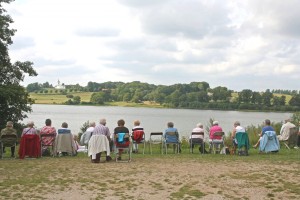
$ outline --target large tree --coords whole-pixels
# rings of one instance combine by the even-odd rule
[[[27,117],[26,112],[31,112],[31,105],[33,102],[30,98],[24,87],[23,88],[20,84],[24,79],[26,73],[30,76],[35,76],[37,75],[36,71],[32,68],[33,63],[28,61],[24,62],[18,61],[14,63],[11,62],[8,50],[8,46],[12,44],[12,38],[14,35],[16,30],[9,28],[10,24],[14,22],[11,17],[6,14],[6,10],[2,8],[4,3],[10,3],[14,0],[0,0],[0,111],[1,115],[0,120],[0,127],[3,128],[8,120],[15,122],[15,123],[20,121]]]

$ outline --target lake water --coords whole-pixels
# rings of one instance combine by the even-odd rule
[[[167,127],[167,122],[172,121],[179,132],[181,136],[188,136],[199,121],[206,126],[210,118],[217,120],[222,128],[227,133],[233,129],[233,124],[236,120],[240,121],[242,126],[255,125],[261,124],[265,119],[269,119],[273,122],[281,122],[291,116],[291,113],[258,112],[225,111],[205,110],[175,109],[151,108],[122,107],[106,106],[83,106],[61,105],[52,105],[34,104],[32,106],[33,112],[28,114],[28,118],[24,120],[25,125],[30,120],[34,121],[37,128],[43,127],[45,123],[45,119],[50,118],[52,121],[52,125],[57,128],[61,127],[62,122],[67,122],[73,134],[77,134],[80,130],[80,128],[86,120],[99,122],[100,118],[107,118],[107,125],[112,133],[117,124],[118,119],[125,119],[125,126],[131,130],[133,126],[133,121],[137,119],[141,121],[141,126],[143,126],[147,136],[152,132],[163,132]]]

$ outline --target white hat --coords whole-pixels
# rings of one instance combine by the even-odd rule
[[[217,121],[213,121],[213,125],[218,125],[220,123]]]

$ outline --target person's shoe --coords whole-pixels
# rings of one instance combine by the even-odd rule
[[[122,160],[121,157],[118,157],[117,160],[120,161]]]
[[[299,147],[297,146],[295,146],[294,149],[299,149]]]
[[[109,156],[106,156],[106,161],[111,161],[113,159]]]
[[[16,157],[14,156],[16,155],[11,155],[12,158]]]

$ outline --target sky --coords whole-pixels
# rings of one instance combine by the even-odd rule
[[[32,61],[38,77],[25,77],[23,85],[36,82],[42,83],[47,82],[55,86],[59,80],[65,84],[79,84],[85,87],[89,81],[101,83],[109,81],[116,81],[127,82],[138,81],[158,85],[170,85],[178,83],[207,82],[211,88],[221,86],[237,91],[248,89],[255,91],[263,91],[270,89],[300,90],[300,0],[294,0],[187,0],[41,0],[16,0],[12,3],[3,5],[15,22],[10,27],[18,30],[13,38],[14,44],[9,47],[10,56],[12,61]]]

